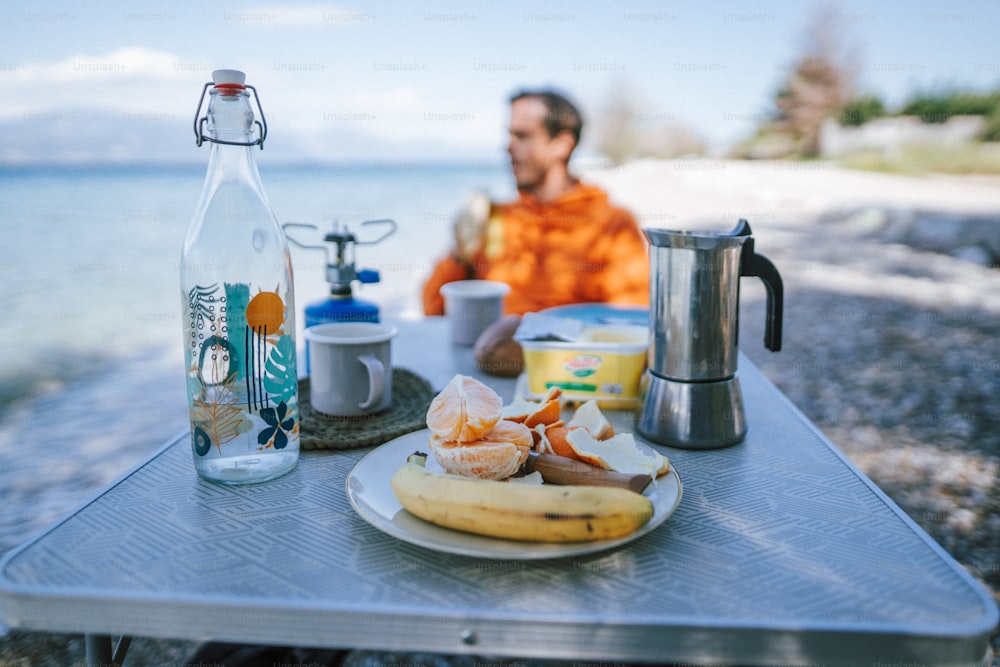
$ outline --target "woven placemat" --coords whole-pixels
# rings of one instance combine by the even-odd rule
[[[299,381],[300,435],[300,447],[305,450],[341,450],[379,445],[407,433],[426,428],[426,412],[435,393],[427,380],[406,369],[394,367],[392,379],[392,401],[389,408],[379,413],[365,413],[350,417],[334,417],[317,412],[312,408],[310,398],[310,386],[308,377]]]

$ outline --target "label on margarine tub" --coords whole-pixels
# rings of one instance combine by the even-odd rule
[[[601,366],[603,360],[600,356],[588,354],[585,354],[567,359],[564,365],[565,370],[575,377],[581,378],[585,378],[595,374]]]

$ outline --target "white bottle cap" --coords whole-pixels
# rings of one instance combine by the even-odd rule
[[[233,69],[221,69],[213,71],[212,76],[213,82],[215,85],[224,84],[232,84],[245,85],[245,73],[241,71]]]

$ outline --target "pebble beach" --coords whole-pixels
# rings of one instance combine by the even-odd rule
[[[618,203],[631,209],[644,227],[729,229],[745,217],[753,228],[757,251],[769,257],[781,272],[785,286],[784,347],[779,354],[763,349],[764,290],[758,281],[742,281],[740,347],[813,423],[895,502],[1000,601],[1000,414],[996,399],[1000,389],[1000,176],[904,176],[846,170],[828,163],[762,162],[693,159],[633,162],[619,167],[577,165],[581,178],[605,187]],[[83,641],[81,636],[10,630],[0,640],[0,667],[83,665]],[[183,666],[198,646],[195,642],[135,638],[126,665]],[[347,665],[472,664],[468,659],[359,652],[347,654]],[[416,300],[416,293],[391,295],[398,304]],[[183,405],[164,432],[174,433]],[[1000,633],[993,638],[993,653],[1000,653]],[[536,661],[510,660],[503,663],[526,665]]]

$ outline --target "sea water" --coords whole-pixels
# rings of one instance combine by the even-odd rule
[[[5,552],[155,452],[163,443],[188,429],[178,271],[181,245],[204,178],[204,165],[178,167],[0,168],[0,228],[3,242],[0,267],[0,553]],[[378,305],[384,319],[420,317],[420,285],[450,242],[452,220],[474,190],[483,190],[500,199],[510,198],[514,190],[504,163],[455,165],[371,164],[324,166],[270,166],[260,158],[261,178],[279,221],[316,224],[320,229],[313,238],[303,229],[289,230],[304,242],[318,242],[336,220],[365,241],[364,220],[389,217],[398,223],[398,232],[376,245],[356,246],[357,267],[379,270],[382,282],[356,286],[355,296]],[[298,309],[327,295],[324,253],[291,246]]]

